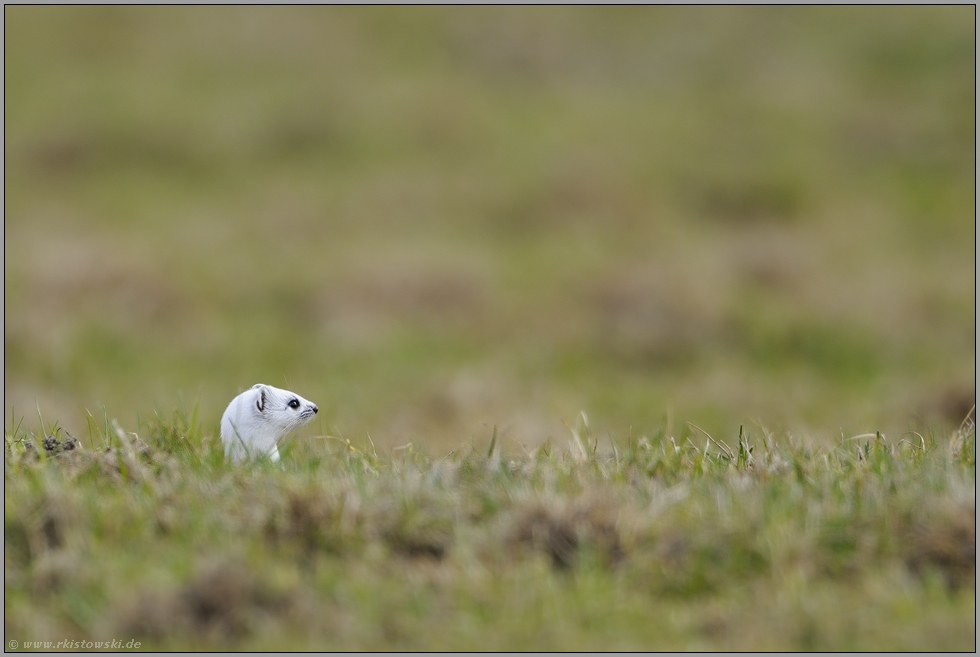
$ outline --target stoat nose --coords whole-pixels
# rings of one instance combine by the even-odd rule
[[[314,404],[313,406],[312,404],[312,409],[314,413],[314,414],[318,413],[318,407]]]

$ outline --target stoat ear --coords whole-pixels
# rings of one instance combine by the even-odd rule
[[[257,409],[260,413],[264,411],[267,399],[266,390],[266,386],[262,384],[256,384],[253,389],[259,389],[259,394],[256,401],[256,405]]]

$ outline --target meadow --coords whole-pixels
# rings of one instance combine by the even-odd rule
[[[592,436],[586,415],[570,428],[570,436],[514,458],[502,458],[495,442],[432,457],[411,444],[384,456],[339,440],[287,452],[281,465],[226,466],[220,446],[185,416],[151,422],[142,437],[111,424],[92,425],[91,444],[38,446],[8,437],[5,458],[5,637],[9,640],[138,640],[143,649],[542,651],[565,650],[777,650],[966,651],[975,650],[975,427],[965,426],[951,437],[919,436],[897,442],[869,433],[824,450],[792,436],[777,437],[761,427],[728,438],[694,434],[680,444],[662,433],[607,441]]]
[[[4,353],[5,631],[8,639],[138,637],[149,647],[364,649],[975,649],[976,151],[975,7],[10,7],[4,7]],[[294,390],[320,407],[317,419],[285,442],[283,467],[226,465],[216,440],[220,415],[234,395],[258,382]]]

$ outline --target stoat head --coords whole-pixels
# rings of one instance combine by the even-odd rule
[[[254,405],[255,413],[268,423],[277,427],[285,433],[308,423],[318,413],[318,407],[313,403],[290,391],[277,388],[264,384],[255,384],[251,390],[255,391],[254,398]]]
[[[224,412],[221,422],[221,440],[224,445],[226,457],[238,462],[248,458],[267,456],[275,461],[279,458],[277,443],[291,431],[309,422],[319,410],[315,404],[290,391],[263,384],[258,384],[234,397]]]

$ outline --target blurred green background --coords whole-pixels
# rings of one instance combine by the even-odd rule
[[[564,436],[581,409],[601,436],[680,431],[687,420],[726,437],[753,420],[815,436],[958,425],[975,399],[975,7],[701,8],[657,7],[292,7],[6,7],[5,23],[4,412],[35,427],[38,415],[85,436],[85,412],[119,418],[125,427],[183,403],[214,429],[229,399],[256,381],[293,389],[323,409],[306,436],[337,435],[390,447],[412,441],[438,451],[470,441],[484,446],[496,424],[510,449]]]

